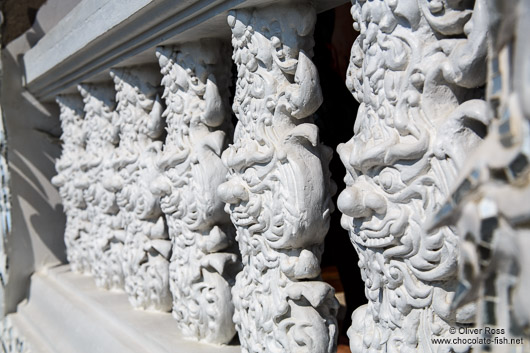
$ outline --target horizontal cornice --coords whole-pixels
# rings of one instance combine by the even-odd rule
[[[230,9],[266,5],[276,1],[242,0],[83,0],[53,28],[32,48],[23,56],[26,88],[41,101],[52,100],[56,95],[82,81],[89,80],[110,67],[118,65],[130,65],[156,62],[154,48],[159,45],[185,42],[207,37],[230,38],[230,30],[226,22],[226,15]],[[345,2],[344,0],[317,1],[317,11],[323,11]]]

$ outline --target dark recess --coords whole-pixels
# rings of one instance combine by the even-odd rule
[[[13,40],[21,35],[32,26],[35,20],[38,9],[47,1],[45,0],[0,0],[0,9],[3,13],[4,19],[1,30],[2,34],[2,47],[4,47]]]
[[[349,12],[351,5],[346,4],[318,15],[314,34],[315,42],[313,61],[318,69],[324,99],[323,103],[315,115],[315,122],[319,128],[321,141],[334,150],[333,158],[329,165],[333,180],[337,185],[337,194],[332,198],[335,205],[339,193],[345,188],[344,179],[346,171],[337,153],[337,146],[348,141],[353,136],[353,127],[359,105],[345,85],[346,71],[349,63],[350,49],[356,36],[353,27],[353,22]],[[322,260],[322,267],[325,274],[328,267],[338,270],[340,280],[338,290],[343,289],[346,297],[347,310],[343,322],[339,322],[340,328],[339,343],[347,344],[346,330],[351,326],[351,315],[353,310],[367,302],[364,292],[364,286],[357,263],[358,257],[349,239],[348,232],[340,226],[341,212],[336,208],[331,217],[331,223],[325,242],[325,249]],[[331,284],[337,287],[336,282]]]

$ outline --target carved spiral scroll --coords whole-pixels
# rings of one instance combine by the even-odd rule
[[[242,256],[243,269],[238,275],[232,292],[235,309],[234,319],[239,335],[243,352],[334,352],[336,345],[337,326],[335,317],[338,307],[333,288],[320,280],[320,259],[332,209],[331,196],[334,190],[330,183],[328,167],[332,151],[319,142],[317,127],[313,124],[311,116],[323,101],[317,71],[311,60],[313,43],[312,35],[316,18],[314,8],[304,5],[278,5],[261,9],[232,11],[227,18],[232,31],[233,59],[237,67],[238,76],[233,109],[239,121],[234,132],[234,142],[223,154],[222,158],[229,171],[227,181],[217,189],[237,230],[237,239]]]
[[[347,170],[346,180],[347,188],[339,195],[338,206],[343,213],[342,226],[350,232],[351,240],[358,254],[368,303],[354,312],[349,332],[351,352],[412,352],[447,351],[452,347],[432,346],[431,337],[448,337],[450,326],[468,323],[474,318],[471,306],[455,311],[451,306],[457,282],[458,237],[452,228],[443,227],[433,231],[427,230],[426,222],[438,211],[450,192],[450,188],[467,155],[484,136],[488,122],[487,105],[483,99],[486,70],[486,25],[482,1],[379,0],[371,1],[360,0],[351,2],[355,29],[360,32],[352,48],[347,84],[360,105],[352,139],[337,149]]]
[[[217,41],[201,41],[173,47],[160,48],[156,51],[163,76],[164,94],[167,108],[163,114],[167,122],[167,136],[163,151],[157,157],[156,163],[161,175],[151,187],[161,198],[161,206],[166,218],[172,246],[172,254],[169,267],[170,287],[173,298],[173,315],[184,335],[213,343],[228,343],[236,333],[232,319],[234,308],[232,302],[231,290],[240,267],[234,228],[223,208],[224,204],[216,195],[218,185],[226,180],[227,169],[222,163],[220,155],[231,139],[232,131],[228,100],[230,67],[229,46]]]
[[[527,255],[530,248],[530,158],[530,106],[524,97],[528,97],[530,82],[528,78],[530,46],[526,37],[530,27],[526,17],[530,12],[530,3],[523,1],[506,2],[499,0],[488,0],[483,5],[489,13],[487,18],[490,39],[488,45],[489,70],[487,92],[489,111],[493,118],[488,128],[488,135],[475,151],[469,156],[444,205],[434,218],[432,224],[433,229],[447,225],[455,226],[459,230],[460,241],[459,286],[451,304],[459,309],[473,301],[477,304],[476,327],[487,327],[503,334],[496,335],[483,330],[484,345],[477,348],[484,352],[503,352],[507,350],[530,351],[530,300],[528,294],[530,287],[530,262]],[[510,346],[506,344],[496,344],[495,337],[518,343]]]
[[[52,178],[52,183],[58,187],[66,217],[65,234],[65,240],[67,259],[73,271],[84,273],[89,270],[88,249],[88,243],[90,239],[88,235],[87,205],[83,193],[83,186],[79,184],[84,178],[84,171],[80,168],[85,152],[85,133],[83,127],[83,102],[81,97],[73,95],[58,96],[56,100],[60,108],[62,151],[61,157],[56,162],[56,169],[58,174]]]
[[[154,161],[161,150],[162,143],[160,139],[164,129],[163,109],[158,95],[160,78],[156,69],[149,67],[137,67],[139,68],[113,69],[111,75],[115,84],[117,106],[115,116],[116,124],[119,128],[120,141],[113,162],[116,172],[109,181],[108,189],[117,190],[117,200],[125,231],[122,259],[125,290],[132,305],[136,308],[170,311],[171,305],[171,295],[169,291],[169,262],[171,251],[171,244],[168,237],[166,224],[160,206],[158,196],[151,192],[150,185],[159,175]]]

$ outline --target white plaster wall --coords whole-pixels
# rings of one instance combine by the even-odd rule
[[[35,23],[31,29],[8,45],[2,52],[3,72],[0,103],[3,107],[8,144],[8,160],[11,179],[10,181],[12,210],[12,229],[6,240],[6,250],[8,258],[8,277],[6,287],[0,293],[0,315],[14,311],[18,303],[28,295],[29,277],[34,271],[64,262],[65,258],[63,235],[64,229],[64,217],[58,194],[50,179],[55,174],[54,163],[60,152],[59,140],[60,128],[58,116],[58,109],[55,105],[44,106],[34,99],[22,86],[22,76],[21,55],[30,48],[66,14],[80,1],[77,0],[49,0],[39,11]]]

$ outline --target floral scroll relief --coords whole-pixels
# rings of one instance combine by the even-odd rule
[[[82,173],[77,180],[77,185],[82,189],[87,209],[86,214],[86,220],[88,224],[85,231],[81,231],[81,238],[85,239],[88,266],[87,270],[98,278],[99,261],[101,254],[101,250],[98,245],[104,235],[100,228],[102,215],[99,203],[103,188],[103,172],[105,168],[105,160],[114,150],[118,141],[117,130],[113,124],[113,112],[115,105],[114,92],[110,84],[81,84],[77,87],[83,99],[85,115],[83,123],[83,132],[86,139],[85,152],[80,160]]]
[[[112,161],[116,172],[106,186],[111,190],[117,190],[117,200],[125,230],[125,240],[122,257],[125,280],[125,290],[133,307],[140,308],[167,311],[171,309],[171,295],[169,291],[169,277],[168,270],[171,247],[164,219],[161,211],[158,197],[150,191],[150,185],[159,176],[154,161],[162,146],[161,138],[164,128],[162,113],[163,109],[158,96],[160,77],[157,69],[150,67],[131,68],[110,70],[115,84],[117,105],[115,119],[119,130],[120,142]]]
[[[62,131],[61,139],[63,143],[61,156],[56,163],[57,175],[52,178],[52,183],[58,187],[66,217],[65,234],[65,242],[68,261],[73,271],[80,272],[87,272],[90,267],[89,263],[88,250],[90,240],[89,231],[89,223],[87,217],[87,207],[84,196],[84,188],[80,183],[84,178],[84,172],[81,168],[81,164],[85,151],[85,133],[83,129],[83,102],[81,97],[73,95],[58,96],[56,100],[60,108],[60,116]]]
[[[320,259],[332,209],[331,195],[334,191],[329,178],[328,165],[332,151],[319,142],[317,127],[313,124],[311,114],[321,105],[322,99],[317,71],[311,60],[313,43],[312,34],[316,18],[314,9],[306,5],[276,5],[264,9],[232,11],[227,18],[232,31],[233,59],[237,66],[238,76],[233,109],[239,121],[234,132],[234,143],[222,154],[223,161],[229,170],[228,180],[217,189],[237,230],[237,237],[244,267],[238,275],[232,292],[235,309],[234,319],[239,335],[243,352],[334,352],[336,344],[337,325],[335,317],[338,307],[333,288],[320,280]]]
[[[358,254],[368,304],[357,309],[352,316],[353,324],[349,331],[352,352],[412,352],[445,351],[452,347],[431,345],[431,337],[449,336],[449,326],[472,322],[474,307],[470,305],[456,311],[450,307],[457,283],[458,236],[451,227],[443,227],[433,231],[427,231],[426,220],[437,212],[448,195],[458,171],[469,152],[482,140],[489,118],[486,102],[482,99],[486,73],[487,22],[483,1],[376,0],[377,1],[353,0],[352,12],[355,27],[360,33],[353,46],[347,84],[360,105],[352,139],[337,149],[347,170],[346,188],[338,198],[338,207],[343,213],[342,224],[350,233],[351,240]]]
[[[114,112],[115,104],[113,87],[109,84],[80,84],[78,88],[84,100],[85,119],[83,125],[83,132],[86,137],[86,150],[81,161],[82,169],[84,173],[79,177],[77,182],[83,190],[85,201],[87,205],[86,220],[89,224],[87,231],[81,234],[87,238],[88,260],[90,265],[89,270],[94,277],[97,285],[106,288],[121,288],[123,284],[123,275],[119,265],[109,266],[106,245],[115,234],[107,226],[115,215],[117,207],[114,194],[107,191],[104,187],[109,169],[108,160],[116,148],[118,141],[118,131],[115,125]]]
[[[202,41],[157,50],[161,71],[164,77],[162,81],[167,108],[164,114],[167,124],[167,136],[163,151],[157,161],[162,175],[151,187],[160,195],[162,210],[165,214],[172,246],[172,254],[169,270],[171,292],[173,296],[173,315],[184,335],[213,343],[228,343],[236,333],[232,318],[234,311],[231,294],[231,290],[240,267],[234,229],[227,214],[223,210],[224,204],[216,195],[218,185],[226,180],[227,170],[221,160],[221,153],[231,139],[232,129],[228,101],[230,66],[229,46],[216,41]]]
[[[11,317],[9,315],[0,320],[0,346],[2,349],[2,353],[30,353],[32,350],[30,345],[27,340],[14,323]]]
[[[455,225],[461,238],[459,273],[459,285],[452,303],[454,307],[461,307],[470,302],[477,302],[477,326],[496,328],[505,332],[500,337],[518,338],[524,336],[524,343],[511,346],[485,343],[481,348],[486,352],[503,352],[515,350],[526,351],[530,350],[530,301],[528,295],[530,288],[530,263],[527,255],[530,248],[530,205],[528,201],[530,197],[530,106],[524,98],[529,96],[530,46],[526,36],[530,27],[524,15],[530,13],[530,4],[526,1],[507,2],[500,0],[488,0],[489,28],[491,39],[488,47],[489,69],[487,94],[493,118],[486,138],[467,160],[448,200],[433,220],[433,228],[445,225]],[[484,332],[485,338],[495,338]]]

